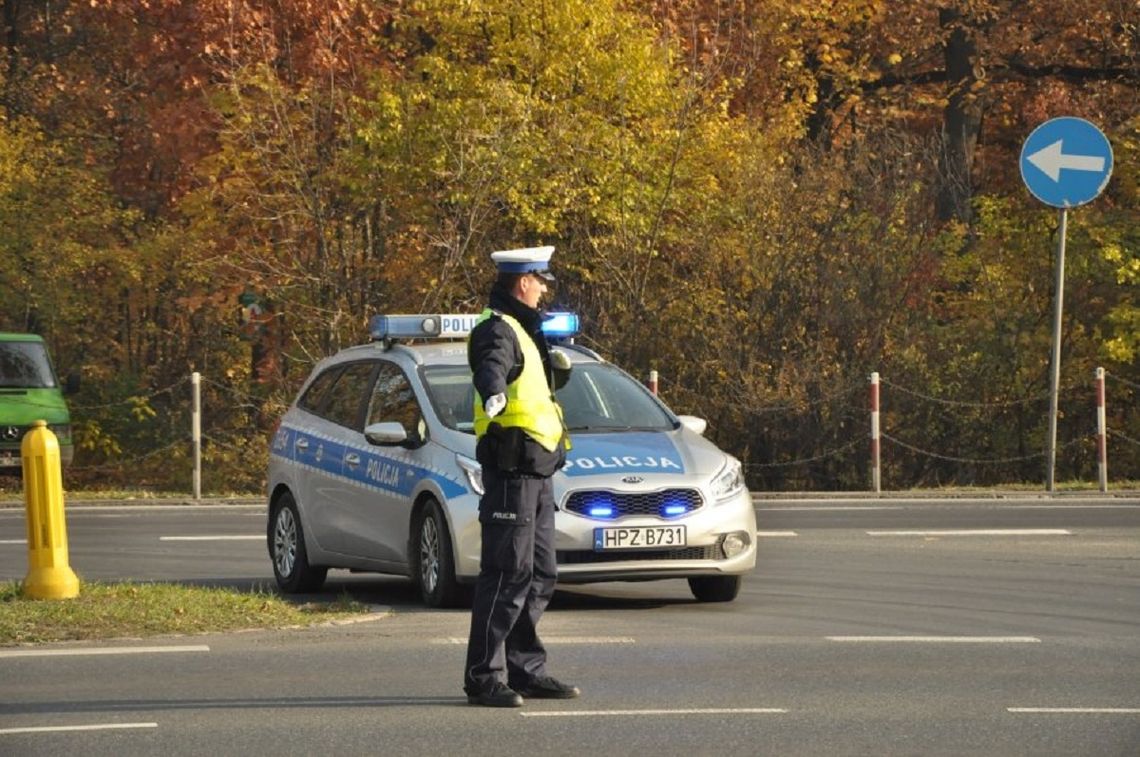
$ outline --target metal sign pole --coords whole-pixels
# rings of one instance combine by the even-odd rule
[[[1067,229],[1067,209],[1062,208],[1059,213],[1059,224],[1056,266],[1055,299],[1053,326],[1052,357],[1047,478],[1047,491],[1052,494],[1055,490],[1055,472],[1058,400],[1060,377],[1063,299],[1065,249]]]
[[[1022,178],[1031,194],[1044,203],[1060,210],[1056,270],[1055,305],[1053,327],[1052,366],[1047,464],[1047,491],[1053,494],[1055,487],[1056,439],[1060,375],[1064,266],[1068,209],[1090,202],[1104,190],[1112,173],[1113,157],[1111,144],[1097,126],[1083,119],[1071,117],[1059,117],[1048,120],[1036,127],[1023,144],[1019,165]]]

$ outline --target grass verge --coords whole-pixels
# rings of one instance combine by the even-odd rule
[[[171,634],[192,634],[252,628],[277,628],[340,619],[366,612],[367,607],[344,594],[332,603],[294,605],[269,592],[246,592],[223,588],[194,587],[176,584],[111,583],[83,582],[78,598],[64,600],[38,600],[22,597],[20,582],[0,582],[0,646],[73,640],[91,640]]]

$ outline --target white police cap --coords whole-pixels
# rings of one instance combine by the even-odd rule
[[[556,279],[549,269],[549,262],[555,248],[551,246],[527,248],[492,252],[491,257],[500,273],[534,273],[549,281]]]

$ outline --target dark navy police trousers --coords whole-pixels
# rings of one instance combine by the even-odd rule
[[[474,593],[471,624],[463,688],[470,694],[489,690],[496,681],[523,687],[534,678],[546,675],[546,651],[537,633],[536,627],[554,591],[557,570],[554,540],[554,505],[552,483],[549,477],[504,477],[494,468],[483,466],[485,493],[479,503],[482,541],[480,571]]]

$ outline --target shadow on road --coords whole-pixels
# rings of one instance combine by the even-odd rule
[[[146,699],[97,701],[13,702],[0,706],[0,714],[55,714],[78,713],[189,710],[273,709],[290,708],[349,708],[368,707],[372,708],[451,705],[469,707],[465,697],[406,697],[377,696],[373,697],[286,697],[166,700],[158,699]]]
[[[330,604],[346,598],[368,605],[384,605],[403,613],[448,611],[425,607],[418,590],[410,579],[372,574],[346,576],[330,576],[320,592],[280,595],[274,581],[263,577],[250,578],[196,579],[177,581],[183,585],[212,588],[224,588],[241,592],[278,594],[285,600],[294,604]],[[601,610],[650,610],[668,606],[697,604],[682,581],[663,581],[638,584],[636,589],[633,584],[612,583],[587,586],[558,587],[549,606],[548,611]],[[451,610],[455,612],[470,612],[469,601],[465,606]]]

